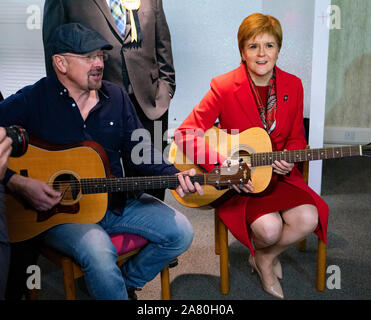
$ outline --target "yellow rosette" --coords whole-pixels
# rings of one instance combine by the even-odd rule
[[[140,0],[121,0],[121,3],[124,8],[129,11],[130,18],[131,32],[131,42],[138,41],[137,30],[134,17],[133,14],[133,10],[138,10],[140,6]]]

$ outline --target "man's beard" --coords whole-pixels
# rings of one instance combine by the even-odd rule
[[[88,86],[89,90],[96,90],[100,88],[101,88],[102,84],[103,68],[96,68],[94,69],[89,71],[88,74]]]

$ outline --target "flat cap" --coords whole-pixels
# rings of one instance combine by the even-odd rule
[[[52,36],[50,44],[51,51],[52,55],[56,54],[67,53],[67,52],[71,53],[82,54],[95,51],[101,49],[107,50],[111,50],[113,47],[104,37],[97,32],[79,23],[67,23],[69,24],[64,24],[57,27]]]

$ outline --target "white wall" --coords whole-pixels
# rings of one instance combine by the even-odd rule
[[[32,84],[45,75],[44,56],[41,34],[42,11],[44,0],[0,0],[0,89],[5,98],[26,85]]]
[[[172,38],[172,45],[176,75],[176,92],[171,104],[169,115],[169,127],[176,128],[186,117],[208,91],[211,78],[229,71],[237,67],[240,62],[237,37],[238,28],[244,18],[251,14],[262,10],[262,0],[235,0],[231,1],[215,0],[189,0],[185,1],[173,0],[162,0]]]
[[[271,15],[279,19],[281,23],[283,31],[283,43],[277,64],[282,69],[299,77],[302,81],[304,89],[304,117],[309,117],[310,111],[310,97],[311,85],[312,63],[312,59],[314,16],[314,1],[302,0],[285,0],[283,4],[282,1],[270,0],[263,0],[263,13]]]
[[[305,93],[304,110],[304,115],[309,118],[312,63],[313,29],[314,13],[314,1],[302,0],[286,0],[282,1],[270,0],[235,0],[231,1],[213,0],[200,1],[196,0],[180,1],[164,0],[164,8],[172,37],[173,51],[176,74],[177,89],[170,110],[170,127],[177,127],[185,118],[208,90],[211,78],[236,68],[240,62],[237,38],[238,28],[243,19],[254,12],[260,12],[273,15],[280,20],[283,30],[283,46],[277,64],[286,71],[294,74],[302,79]]]
[[[322,17],[326,14],[327,10],[331,3],[331,0],[315,0],[315,17],[313,41],[312,76],[311,80],[312,86],[310,94],[311,94],[310,119],[309,138],[310,148],[320,148],[323,146],[324,136],[324,122],[326,102],[327,69],[328,57],[329,31],[326,20],[324,21]],[[317,193],[321,194],[322,166],[322,161],[311,161],[309,167],[309,184]]]

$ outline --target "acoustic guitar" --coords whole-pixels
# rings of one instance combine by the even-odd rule
[[[251,173],[251,179],[254,186],[254,194],[262,193],[269,185],[271,181],[273,172],[272,163],[276,160],[284,160],[291,163],[308,161],[357,156],[371,156],[371,145],[366,145],[340,146],[325,148],[297,150],[281,151],[272,152],[272,146],[270,138],[266,131],[262,128],[256,127],[248,129],[238,134],[229,134],[215,126],[205,132],[204,138],[209,147],[216,151],[225,157],[231,159],[243,159],[243,162],[250,165]],[[214,206],[218,198],[225,197],[228,190],[218,190],[212,186],[204,186],[204,195],[190,194],[182,198],[177,195],[174,191],[171,191],[176,200],[184,206],[193,207]],[[169,156],[169,161],[175,165],[181,171],[195,168],[198,173],[202,172],[199,166],[195,165],[191,159],[187,157],[174,141],[173,141],[170,147]]]
[[[38,212],[22,200],[17,198],[11,193],[6,193],[6,209],[10,242],[17,242],[29,239],[58,224],[78,222],[85,223],[96,223],[102,219],[107,209],[109,198],[109,193],[116,192],[122,192],[168,188],[176,188],[179,184],[177,176],[150,176],[115,178],[110,174],[108,158],[104,150],[98,143],[87,141],[74,145],[54,146],[30,137],[30,144],[25,155],[18,158],[10,158],[8,167],[18,174],[45,182],[63,194],[61,202],[51,210],[43,212]],[[231,184],[246,183],[250,177],[250,171],[246,164],[242,164],[232,168],[217,169],[207,174],[200,174],[190,177],[193,182],[214,185],[220,188],[229,188]]]

